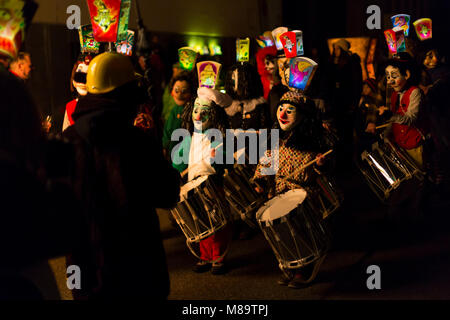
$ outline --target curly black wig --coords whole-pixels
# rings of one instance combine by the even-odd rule
[[[169,92],[172,92],[174,86],[177,81],[184,81],[188,82],[191,94],[191,95],[195,95],[197,88],[195,78],[193,72],[183,71],[176,76],[171,79],[168,86],[169,86]]]
[[[256,68],[252,65],[248,63],[238,63],[230,67],[226,74],[225,83],[225,89],[228,95],[229,95],[235,100],[244,100],[255,99],[263,96],[263,86],[259,75]],[[232,78],[233,72],[238,69],[238,86],[237,91],[234,90],[235,84]]]

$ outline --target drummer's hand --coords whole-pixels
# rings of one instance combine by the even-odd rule
[[[323,122],[322,124],[323,128],[324,128],[329,131],[331,130],[331,127],[329,123]]]
[[[372,133],[370,134],[375,134],[376,128],[376,127],[375,123],[370,122],[367,126],[365,132]]]
[[[322,154],[318,154],[316,157],[316,163],[319,167],[320,166],[324,165],[325,161],[325,159],[323,155]]]
[[[388,110],[388,108],[384,106],[382,106],[378,108],[378,112],[380,116],[383,115],[384,112]]]

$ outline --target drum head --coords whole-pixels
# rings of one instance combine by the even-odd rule
[[[192,190],[199,186],[205,181],[208,179],[208,175],[206,175],[197,178],[183,185],[180,189],[180,200],[182,201],[187,198],[187,193]]]
[[[263,222],[272,221],[282,217],[288,214],[294,209],[301,203],[306,199],[307,193],[304,189],[294,189],[277,196],[272,199],[268,201],[257,211],[256,215],[257,219]]]

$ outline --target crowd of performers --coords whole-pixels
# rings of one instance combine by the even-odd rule
[[[217,85],[222,66],[215,61],[195,61],[189,70],[182,59],[174,65],[172,78],[159,99],[155,97],[145,72],[148,55],[135,69],[128,56],[107,52],[98,55],[82,54],[73,69],[71,82],[76,98],[67,104],[61,138],[45,137],[31,100],[22,83],[2,65],[0,78],[3,104],[1,110],[1,163],[2,205],[6,212],[20,212],[0,227],[2,243],[14,243],[10,251],[5,249],[4,269],[15,275],[1,280],[5,288],[17,287],[19,277],[15,268],[40,256],[66,255],[67,265],[79,265],[83,273],[81,289],[72,291],[78,299],[135,296],[166,298],[169,292],[169,277],[155,208],[167,208],[186,238],[189,250],[199,259],[192,270],[218,275],[227,273],[226,257],[236,228],[246,231],[261,230],[272,248],[283,274],[278,284],[300,289],[313,281],[331,245],[328,216],[339,208],[343,196],[333,178],[348,175],[355,163],[376,195],[388,204],[391,217],[420,220],[424,214],[426,188],[444,197],[449,183],[450,135],[448,99],[449,73],[437,41],[419,39],[414,55],[399,51],[387,61],[380,81],[369,78],[363,81],[359,57],[351,51],[350,43],[344,39],[335,41],[329,62],[321,65],[299,54],[289,55],[292,46],[285,40],[281,49],[274,45],[281,34],[279,27],[262,38],[269,39],[256,54],[256,65],[240,61],[226,69],[223,91]],[[278,130],[279,141],[261,141],[269,149],[253,163],[249,145],[229,156],[227,129],[235,129],[232,145],[236,147],[239,134]],[[296,86],[294,73],[302,70],[305,83]],[[221,139],[210,139],[209,128],[222,135]],[[41,211],[47,213],[45,220],[29,214]],[[232,158],[234,164],[211,160]],[[33,222],[28,229],[23,226],[23,219]],[[37,234],[43,224],[46,237]],[[183,140],[175,133],[184,128]],[[136,75],[136,69],[145,76]]]

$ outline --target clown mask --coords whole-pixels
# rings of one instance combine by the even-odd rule
[[[298,122],[297,109],[296,107],[292,105],[287,103],[282,103],[284,104],[279,105],[277,111],[277,117],[280,127],[283,131],[291,131],[295,126]]]
[[[192,119],[194,123],[195,130],[198,131],[204,131],[208,129],[211,125],[211,103],[210,101],[199,98],[198,97],[195,101],[192,115]]]
[[[188,82],[186,81],[176,81],[173,87],[171,94],[175,102],[178,106],[182,106],[186,104],[191,98],[190,86]]]
[[[397,92],[400,92],[405,87],[406,83],[410,76],[410,73],[408,69],[406,72],[406,76],[402,75],[399,69],[390,65],[386,67],[386,77],[387,83],[391,88]]]
[[[424,59],[423,64],[427,69],[432,69],[437,67],[439,59],[436,50],[431,50],[429,51],[428,51]]]
[[[77,67],[76,71],[74,75],[72,83],[75,88],[80,96],[84,96],[87,94],[86,79],[87,71],[89,66],[85,63],[80,63]]]

